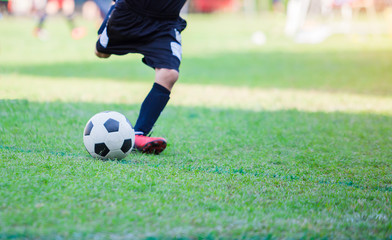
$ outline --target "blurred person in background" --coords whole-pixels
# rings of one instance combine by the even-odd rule
[[[82,14],[85,19],[91,20],[95,20],[97,23],[97,29],[101,25],[102,21],[105,17],[111,6],[114,2],[115,1],[109,0],[87,0],[87,1],[83,3],[82,10]]]
[[[74,39],[78,39],[83,38],[86,34],[86,30],[81,27],[76,27],[74,22],[75,2],[74,0],[34,0],[34,7],[38,13],[39,19],[38,23],[34,30],[33,35],[41,39],[45,39],[49,36],[43,27],[48,15],[53,15],[61,11],[66,18],[69,26],[71,30],[71,37]]]
[[[98,6],[101,18],[104,19],[111,6],[114,1],[110,0],[94,0],[95,4]]]
[[[8,13],[8,0],[0,0],[0,19],[2,18],[3,14]]]
[[[272,7],[274,12],[279,13],[284,13],[285,9],[284,2],[283,4],[282,0],[272,0]]]

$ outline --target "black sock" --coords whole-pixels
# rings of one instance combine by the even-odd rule
[[[136,134],[140,134],[147,135],[151,130],[170,98],[170,91],[164,87],[156,83],[154,83],[153,87],[145,99],[141,106],[139,116],[135,125],[135,130]]]

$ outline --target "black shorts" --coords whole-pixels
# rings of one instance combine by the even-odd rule
[[[144,55],[143,62],[147,65],[153,68],[164,68],[173,69],[179,71],[179,67],[181,62],[182,56],[181,33],[186,28],[186,21],[181,18],[164,20],[144,16],[133,11],[124,0],[117,0],[111,12],[109,11],[107,19],[100,28],[101,35],[96,44],[96,48],[99,52],[109,54],[124,55],[130,53],[139,53]]]

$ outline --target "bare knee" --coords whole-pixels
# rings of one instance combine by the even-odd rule
[[[172,88],[177,81],[179,77],[179,75],[178,71],[172,69],[158,68],[156,70],[156,77],[155,81],[166,88],[170,91],[172,90]]]
[[[102,53],[95,49],[95,55],[100,58],[108,58],[112,55],[110,54]]]

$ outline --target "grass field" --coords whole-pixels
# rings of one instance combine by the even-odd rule
[[[250,18],[216,15],[205,16],[191,15],[188,19],[189,27],[183,34],[184,52],[180,79],[172,94],[170,102],[154,128],[154,135],[168,138],[168,149],[161,156],[151,156],[134,153],[121,161],[103,161],[92,159],[84,149],[82,138],[83,129],[88,119],[97,112],[111,110],[122,112],[134,123],[142,100],[151,87],[154,72],[142,64],[138,55],[113,57],[109,60],[98,60],[92,55],[96,38],[94,23],[78,20],[89,32],[82,40],[72,40],[64,20],[60,18],[49,19],[46,27],[50,35],[47,41],[36,40],[31,34],[35,21],[23,18],[4,18],[0,22],[0,239],[265,239],[392,239],[392,39],[387,36],[335,36],[320,45],[299,45],[282,36],[283,20],[278,17]],[[267,34],[267,44],[262,46],[251,44],[252,33],[261,30]]]

